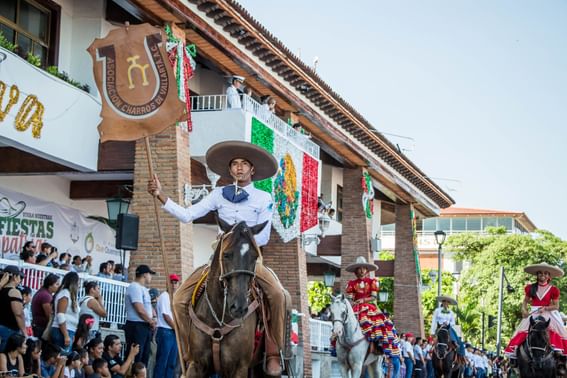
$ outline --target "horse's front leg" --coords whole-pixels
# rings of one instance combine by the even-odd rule
[[[363,364],[364,361],[358,361],[354,362],[353,360],[351,374],[352,374],[352,378],[356,378],[361,377]]]
[[[350,371],[347,365],[346,361],[342,362],[341,361],[340,367],[341,373],[341,377],[346,378],[350,378]]]
[[[191,377],[192,378],[194,377],[199,378],[208,378],[209,376],[204,366],[194,361],[193,360],[190,364],[186,374],[187,374],[187,378]]]

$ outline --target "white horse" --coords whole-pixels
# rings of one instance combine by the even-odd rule
[[[337,354],[337,358],[340,363],[342,377],[347,378],[357,378],[361,376],[362,370],[370,343],[363,334],[356,316],[348,300],[341,294],[335,297],[330,308],[331,316],[331,320],[333,324],[333,332],[337,337],[336,350]],[[371,377],[378,378],[382,378],[383,374],[382,369],[383,355],[378,356],[373,354],[368,357],[367,362],[367,369]]]

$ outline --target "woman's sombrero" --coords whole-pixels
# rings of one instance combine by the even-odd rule
[[[351,272],[355,272],[356,269],[360,267],[364,267],[370,271],[374,271],[378,269],[378,266],[375,265],[367,262],[365,257],[361,256],[357,256],[356,262],[351,264],[346,267],[346,271]]]
[[[256,145],[242,141],[224,141],[216,144],[210,147],[206,154],[206,163],[208,168],[222,177],[233,180],[230,174],[229,166],[231,161],[237,158],[245,159],[251,163],[254,167],[254,174],[251,181],[257,181],[272,177],[276,174],[278,167],[276,159],[266,150]]]
[[[457,305],[457,301],[453,298],[448,296],[443,295],[436,297],[436,300],[440,302],[445,301],[446,301],[453,305]]]
[[[543,262],[544,263],[530,265],[524,268],[525,273],[536,275],[538,271],[543,271],[541,272],[549,271],[552,278],[558,277],[562,277],[564,275],[564,271],[560,268]]]

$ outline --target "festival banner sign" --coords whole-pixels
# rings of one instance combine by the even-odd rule
[[[87,50],[92,57],[95,80],[103,101],[101,115],[103,119],[98,129],[102,143],[109,140],[126,141],[136,140],[159,133],[183,117],[185,104],[179,99],[176,80],[165,47],[167,40],[165,32],[148,24],[143,24],[123,27],[113,30],[103,39],[96,39]]]
[[[115,248],[115,232],[112,228],[105,224],[89,218],[78,210],[45,201],[0,187],[0,249],[2,258],[19,259],[19,255],[26,241],[32,241],[39,247],[43,242],[47,242],[58,248],[59,253],[65,252],[83,257],[91,255],[93,259],[93,267],[98,267],[101,262],[112,260],[121,263],[121,252]],[[124,261],[127,267],[128,261]]]

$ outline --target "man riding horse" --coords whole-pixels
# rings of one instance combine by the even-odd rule
[[[567,331],[565,330],[559,310],[560,289],[550,283],[551,279],[557,277],[561,277],[565,274],[561,268],[544,263],[526,266],[523,271],[537,276],[537,282],[528,284],[524,288],[525,295],[522,305],[522,316],[523,318],[505,350],[505,353],[515,362],[517,355],[517,350],[525,341],[528,335],[531,318],[542,317],[546,320],[551,321],[548,327],[549,339],[549,343],[558,356],[562,356],[561,361],[567,354]],[[564,370],[565,366],[563,360],[560,367]]]
[[[264,149],[250,143],[239,141],[228,141],[215,144],[207,150],[206,161],[207,167],[223,178],[232,180],[235,184],[216,188],[205,198],[190,207],[184,208],[162,194],[161,185],[157,176],[148,182],[148,192],[157,198],[163,204],[162,208],[185,224],[204,216],[212,211],[217,211],[220,218],[229,224],[234,224],[243,221],[250,227],[267,222],[265,228],[254,237],[259,248],[266,245],[270,237],[273,201],[270,194],[254,187],[253,182],[272,177],[277,171],[278,166],[274,157]],[[266,337],[265,346],[267,358],[266,373],[271,376],[281,375],[280,353],[284,348],[286,305],[290,303],[288,294],[273,271],[264,266],[260,257],[256,263],[255,276],[269,304],[269,316],[268,333],[272,338]],[[191,303],[191,295],[196,284],[207,267],[206,265],[197,269],[179,289],[174,300],[174,308],[187,308]],[[183,327],[191,321],[186,311],[176,313],[178,323]],[[188,342],[181,337],[182,343]]]
[[[379,290],[379,284],[377,279],[369,276],[369,272],[379,269],[375,264],[368,263],[364,257],[358,256],[355,262],[347,266],[346,270],[350,272],[354,272],[357,278],[352,280],[348,281],[346,289],[346,296],[351,301],[353,310],[357,317],[363,333],[371,344],[371,352],[377,350],[376,346],[381,347],[386,356],[399,358],[400,352],[398,345],[399,341],[397,333],[393,323],[386,314],[381,311],[376,304],[377,295]]]
[[[441,306],[435,309],[432,318],[430,333],[431,336],[435,336],[438,327],[445,325],[449,326],[450,339],[457,345],[457,354],[463,358],[465,355],[465,347],[461,339],[455,330],[456,320],[456,315],[449,307],[449,305],[457,305],[457,301],[451,297],[442,295],[437,297],[437,301],[441,302]]]

